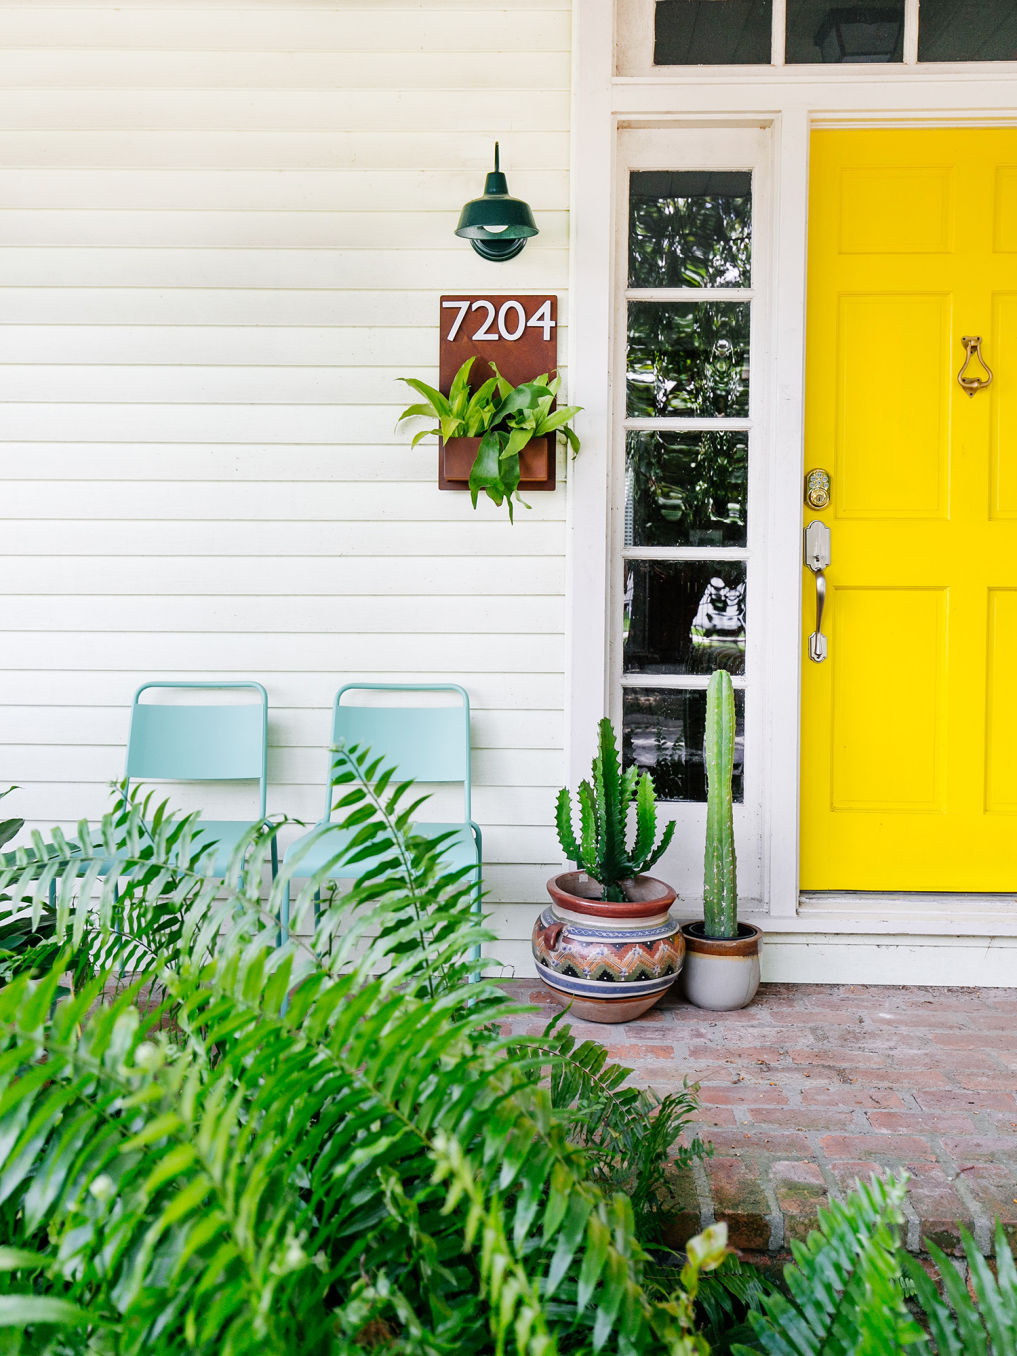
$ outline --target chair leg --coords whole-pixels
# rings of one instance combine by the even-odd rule
[[[290,916],[291,906],[290,883],[288,879],[284,884],[280,913],[280,924],[277,936],[277,944],[281,947],[289,941],[290,933]]]
[[[477,857],[472,907],[475,920],[479,922],[482,911],[482,841],[479,829],[475,827],[474,831],[476,839]],[[470,973],[470,982],[479,982],[481,975],[481,967],[482,955],[480,943],[475,943],[470,949],[470,960],[477,963]]]

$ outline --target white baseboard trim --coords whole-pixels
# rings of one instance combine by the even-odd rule
[[[763,981],[784,983],[910,985],[1017,988],[1017,936],[930,935],[923,938],[905,934],[855,934],[785,931],[782,920],[781,931],[766,932],[761,956]],[[491,948],[492,954],[506,966],[503,977],[530,980],[538,987],[528,941],[505,941]]]
[[[787,921],[787,930],[820,931],[832,933],[895,933],[924,939],[932,936],[957,936],[982,937],[1017,936],[1017,896],[1000,894],[832,892],[806,892],[801,895],[796,919]],[[781,930],[785,930],[785,919],[780,919]]]
[[[1017,938],[1006,936],[933,936],[893,935],[776,933],[766,938],[762,953],[762,978],[769,982],[952,986],[969,987],[1017,987]]]

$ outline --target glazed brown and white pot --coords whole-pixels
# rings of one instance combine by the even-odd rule
[[[681,930],[686,948],[686,957],[683,973],[683,987],[686,998],[697,1007],[717,1011],[728,1011],[742,1008],[752,1001],[760,982],[760,951],[763,935],[760,928],[739,922],[737,937],[730,939],[707,938],[702,921],[684,924]]]
[[[681,971],[685,949],[679,924],[668,912],[677,897],[672,888],[649,876],[637,876],[622,884],[628,898],[623,902],[604,901],[600,884],[579,870],[554,876],[547,884],[552,904],[539,915],[532,933],[532,951],[539,978],[557,1000],[571,1005],[571,1012],[585,1020],[615,1023],[634,1019],[649,1010],[668,991]]]

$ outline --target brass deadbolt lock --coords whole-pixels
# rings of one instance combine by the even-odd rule
[[[825,469],[817,468],[807,472],[805,484],[805,502],[812,510],[823,510],[830,504],[830,493],[831,479],[829,473]]]

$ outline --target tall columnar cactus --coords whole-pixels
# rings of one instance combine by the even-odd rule
[[[626,898],[622,882],[650,868],[669,846],[675,830],[673,821],[666,826],[656,847],[656,796],[651,775],[633,765],[622,774],[612,722],[606,718],[599,721],[598,752],[593,761],[591,780],[581,782],[578,793],[580,828],[578,840],[574,831],[572,807],[568,789],[563,787],[557,798],[556,819],[559,840],[563,853],[603,887],[604,900],[623,903]],[[627,816],[634,801],[635,809],[635,836],[631,849],[626,846]]]
[[[718,669],[711,676],[707,690],[706,739],[706,765],[708,784],[704,893],[704,929],[707,937],[728,939],[737,937],[737,896],[736,857],[733,828],[732,785],[735,733],[735,712],[733,687],[729,673]]]

